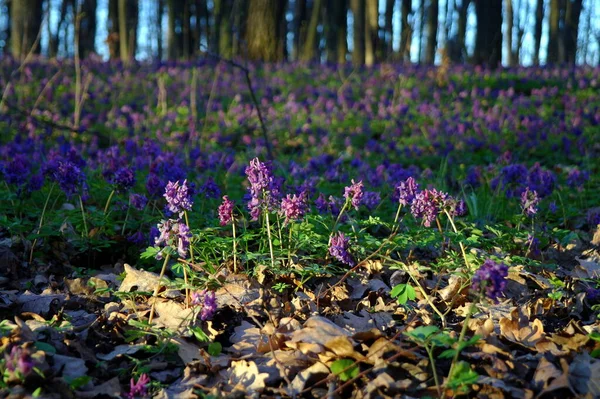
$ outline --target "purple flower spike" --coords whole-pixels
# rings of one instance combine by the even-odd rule
[[[173,182],[169,181],[166,186],[164,196],[167,201],[167,209],[172,212],[181,216],[184,212],[192,209],[193,202],[192,199],[192,191],[187,184],[187,180],[184,180],[180,186],[179,181]]]
[[[307,208],[305,191],[299,195],[291,195],[289,193],[286,197],[281,200],[281,204],[280,209],[281,213],[285,218],[285,224],[287,224],[291,221],[301,219],[304,215]]]
[[[538,205],[540,200],[536,191],[531,191],[528,186],[521,195],[521,206],[525,215],[529,217],[532,217],[537,214],[538,209]]]
[[[204,291],[192,293],[192,304],[196,306],[203,306],[200,314],[201,321],[205,321],[212,318],[216,312],[217,308],[216,296],[214,291],[202,290]]]
[[[112,180],[112,182],[115,186],[116,192],[126,192],[133,187],[136,181],[134,172],[131,168],[123,167],[116,171]]]
[[[360,181],[356,184],[353,179],[350,186],[345,187],[344,192],[344,198],[348,201],[350,201],[351,205],[357,210],[358,210],[363,198],[364,193],[363,192],[363,183],[364,182]]]
[[[355,263],[352,257],[348,252],[349,242],[349,238],[345,236],[342,232],[338,232],[337,234],[331,237],[331,242],[329,247],[329,251],[330,255],[334,257],[341,262],[354,267]]]
[[[28,352],[24,349],[18,346],[14,346],[11,350],[10,354],[5,354],[5,366],[8,373],[20,380],[21,380],[28,376],[34,368],[34,364]]]
[[[192,235],[187,225],[179,220],[167,219],[158,224],[158,227],[160,234],[155,240],[155,245],[166,247],[170,247],[178,252],[178,255],[184,259],[189,248],[190,242]],[[162,250],[157,255],[157,259],[162,259]]]
[[[417,219],[422,217],[424,226],[430,227],[432,222],[436,219],[441,210],[445,205],[448,195],[435,189],[430,190],[426,189],[416,194],[416,195],[411,205],[411,214]]]
[[[130,194],[129,200],[132,207],[140,211],[144,209],[148,202],[148,201],[147,197],[141,194]]]
[[[68,198],[77,193],[85,186],[85,176],[78,166],[69,161],[50,161],[45,168],[45,173],[49,178],[57,183]]]
[[[257,220],[263,210],[273,210],[278,204],[277,199],[279,195],[279,184],[272,174],[270,164],[261,162],[255,157],[246,168],[245,172],[248,178],[250,185],[249,189],[250,195],[250,199],[247,205],[251,216],[252,220]]]
[[[223,196],[223,200],[222,204],[218,208],[218,215],[221,226],[225,226],[233,221],[233,214],[235,205],[233,201],[231,201],[227,195]]]
[[[130,391],[126,394],[127,398],[132,399],[139,397],[144,397],[148,395],[148,386],[150,379],[147,374],[142,374],[139,378],[136,384],[134,378],[131,378],[130,383]]]
[[[485,289],[485,293],[488,298],[496,302],[501,293],[503,292],[506,286],[506,278],[508,275],[508,266],[502,263],[497,263],[490,259],[487,259],[484,263],[475,273],[472,279],[472,289],[478,292],[483,289]]]
[[[407,177],[406,181],[402,182],[396,187],[396,191],[399,199],[399,203],[404,206],[410,205],[414,199],[418,191],[418,185],[413,177]]]

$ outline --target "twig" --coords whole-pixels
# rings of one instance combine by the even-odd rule
[[[267,155],[270,160],[274,160],[270,139],[269,141],[268,133],[262,114],[259,104],[255,95],[254,89],[252,87],[252,83],[250,75],[250,70],[246,67],[230,59],[224,58],[219,55],[212,52],[204,45],[202,43],[201,46],[206,50],[206,54],[218,60],[226,63],[234,67],[239,69],[244,72],[245,78],[249,91],[249,92],[257,113],[261,127],[267,151]]]

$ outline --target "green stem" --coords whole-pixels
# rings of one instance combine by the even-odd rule
[[[332,239],[334,233],[336,232],[337,226],[342,216],[346,209],[349,202],[347,199],[343,206],[338,215],[331,230],[328,242],[328,247],[331,243],[331,237]]]
[[[236,246],[236,235],[235,218],[232,217],[232,221],[233,241],[233,257],[234,269],[234,273],[237,273],[237,264],[236,251],[237,253]]]
[[[107,214],[109,205],[115,192],[115,190],[112,190],[108,198],[104,208],[104,215],[106,215]]]
[[[395,216],[393,224],[393,228],[395,229],[399,226],[396,226],[396,225],[398,222],[400,214],[402,208],[402,204],[400,203],[399,203]]]
[[[161,281],[164,276],[168,262],[170,258],[170,253],[168,252],[167,251],[159,277],[159,279],[155,288],[153,295],[153,303],[151,308],[151,312],[149,318],[149,324],[151,324],[153,320],[155,309],[156,302],[159,290],[160,290],[161,285]]]
[[[443,396],[442,393],[441,386],[439,382],[439,378],[437,372],[435,364],[435,360],[433,356],[433,352],[431,347],[429,345],[425,345],[425,349],[428,355],[431,367],[435,385],[437,390],[438,396],[439,397]]]
[[[453,358],[447,379],[445,388],[446,388],[450,382],[452,378],[454,370],[460,354],[461,349],[461,345],[464,340],[468,326],[469,321],[473,313],[475,307],[472,303],[466,316],[457,342],[457,346]],[[442,399],[445,399],[446,395],[446,389],[444,390],[441,396]],[[479,300],[481,298],[480,294]]]
[[[79,200],[82,216],[84,227],[85,234],[86,240],[89,236],[88,228],[87,224],[85,212],[83,204],[81,195],[79,195]]]
[[[470,263],[467,258],[465,248],[462,242],[459,242],[459,244],[465,263],[469,272],[470,271],[472,270]],[[444,210],[444,211],[448,218],[453,229],[454,233],[458,234],[458,231],[452,217],[447,210]]]
[[[288,237],[288,267],[291,267],[291,255],[292,237],[292,229],[291,225],[287,227],[289,232]]]
[[[265,210],[265,219],[267,231],[269,247],[270,254],[271,260],[271,264],[273,269],[275,268],[274,259],[274,254],[272,240],[270,225],[269,220],[269,215],[268,210]]]
[[[125,231],[131,207],[131,197],[130,197],[126,214],[123,224],[121,232],[122,237],[123,236]]]
[[[36,234],[39,235],[42,227],[49,200],[55,186],[55,183],[53,183],[48,194],[43,208],[38,227]],[[38,238],[36,237],[33,242],[32,246],[30,251],[29,262],[31,265],[32,261],[34,249],[37,243]]]
[[[188,282],[187,267],[184,263],[183,267],[184,281],[186,288],[185,286],[186,300],[186,306],[189,306],[190,302],[190,294]],[[189,247],[190,258],[191,262],[194,262],[193,247],[191,241]],[[190,227],[187,211],[184,211],[184,215],[186,223],[189,231]]]

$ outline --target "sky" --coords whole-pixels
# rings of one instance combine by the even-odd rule
[[[600,36],[600,3],[593,7],[593,3],[600,0],[584,0],[584,10],[581,15],[579,41],[580,49],[587,48],[587,51],[578,51],[578,64],[586,63],[596,65],[600,64],[600,53],[599,40],[595,37],[584,34],[591,25],[596,36]],[[136,54],[136,59],[141,60],[147,59],[156,53],[157,44],[155,39],[157,34],[157,2],[152,0],[139,0],[140,10],[138,33],[138,50]],[[525,28],[521,53],[521,64],[526,65],[531,65],[533,58],[533,37],[535,0],[513,0],[514,13],[524,22]],[[108,48],[105,42],[107,36],[108,0],[98,0],[97,11],[97,24],[96,49],[102,58],[108,59]],[[466,42],[468,51],[471,55],[474,48],[476,25],[473,5],[471,5],[469,13]],[[411,58],[413,62],[418,61],[419,40],[418,33],[420,31],[418,13],[414,13],[411,17],[415,34],[412,41]],[[396,1],[393,20],[394,40],[394,50],[399,49],[401,15],[399,10],[400,2]],[[549,0],[546,0],[546,8],[540,55],[540,60],[545,61],[548,36],[548,6]],[[55,30],[59,15],[60,0],[50,0],[50,26]],[[352,50],[352,29],[353,17],[350,11],[348,18],[348,39],[349,49]],[[454,3],[455,0],[440,0],[440,27],[444,24],[444,12],[447,1]],[[42,43],[42,53],[48,45],[47,25],[48,21],[44,20]],[[380,25],[383,25],[383,14],[386,1],[380,1]],[[445,40],[442,29],[438,29],[438,45]],[[413,9],[418,10],[423,0],[413,0]],[[508,57],[507,49],[503,44],[503,63],[506,64]],[[167,18],[164,14],[162,19],[163,33],[166,33]],[[456,33],[456,19],[452,23],[451,36]],[[293,36],[289,35],[287,44],[291,47]],[[73,28],[69,33],[70,40],[68,42],[72,44]],[[163,37],[163,47],[166,48],[166,38]],[[507,24],[505,19],[503,27],[505,33]],[[60,53],[64,55],[66,49],[59,49]],[[3,17],[0,24],[6,23]],[[292,19],[292,15],[288,15],[288,20]],[[209,1],[209,9],[213,3]]]

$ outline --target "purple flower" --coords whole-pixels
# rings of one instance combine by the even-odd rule
[[[122,167],[115,172],[111,182],[115,185],[116,192],[125,192],[132,188],[136,181],[134,172],[131,168],[127,167]]]
[[[127,240],[135,245],[141,246],[145,244],[146,242],[146,238],[140,229],[134,233],[128,236]]]
[[[299,195],[292,195],[288,194],[286,197],[281,200],[280,210],[281,214],[285,217],[285,224],[287,224],[292,220],[297,220],[303,217],[307,209],[306,198],[305,192],[303,192]]]
[[[497,299],[506,287],[506,278],[508,275],[508,266],[502,263],[497,263],[490,259],[488,259],[483,264],[475,273],[472,279],[472,290],[479,292],[484,288],[486,296],[490,299],[497,302]]]
[[[140,211],[144,209],[148,202],[148,198],[143,195],[139,194],[130,194],[129,198],[131,206]]]
[[[222,204],[218,208],[218,215],[221,226],[225,226],[233,221],[233,214],[235,205],[233,201],[231,201],[227,195],[223,196],[223,200]]]
[[[146,190],[148,191],[148,195],[152,198],[159,196],[164,187],[164,183],[162,179],[158,175],[154,173],[149,173],[147,178],[146,185]]]
[[[586,292],[587,300],[594,303],[600,301],[600,289],[598,289],[590,287],[591,288],[587,288]]]
[[[221,191],[218,185],[217,185],[212,177],[209,177],[205,183],[200,187],[199,192],[203,194],[207,198],[217,198],[221,195]]]
[[[345,236],[342,232],[338,232],[337,234],[332,236],[330,241],[329,252],[331,256],[332,256],[341,262],[346,264],[353,267],[355,263],[352,257],[348,252],[349,242],[349,238]]]
[[[418,190],[418,185],[413,177],[408,177],[405,181],[400,183],[395,190],[397,194],[398,200],[401,205],[406,206],[411,204],[417,194]]]
[[[13,184],[19,186],[25,184],[28,177],[31,171],[31,165],[28,159],[24,155],[20,154],[16,154],[12,160],[12,161],[6,164],[3,171],[5,181],[9,184]]]
[[[540,200],[536,191],[531,191],[528,186],[521,195],[521,206],[524,214],[529,217],[533,217],[537,213],[538,209],[537,207]]]
[[[179,256],[183,258],[185,257],[189,246],[192,235],[187,225],[179,220],[167,219],[158,224],[158,228],[160,233],[159,237],[155,239],[155,245],[159,246],[168,247],[174,250],[177,250]],[[157,255],[157,259],[162,259],[162,249]]]
[[[69,198],[80,190],[85,185],[85,176],[80,169],[80,168],[70,161],[52,160],[44,167],[44,173],[52,180],[59,184],[61,189],[67,196]]]
[[[593,208],[587,211],[587,222],[590,227],[593,228],[600,224],[600,208]]]
[[[257,220],[263,210],[273,210],[277,205],[277,199],[279,195],[279,183],[273,176],[270,165],[259,161],[258,158],[254,158],[245,169],[245,174],[247,175],[250,185],[249,189],[250,199],[247,205],[251,216],[252,220]]]
[[[33,369],[34,368],[34,364],[28,352],[24,349],[18,346],[13,346],[11,350],[10,354],[5,354],[5,366],[10,375],[15,377],[20,380],[21,380],[28,376]]]
[[[315,205],[317,209],[320,214],[324,214],[329,213],[333,215],[337,215],[340,210],[340,200],[330,195],[328,199],[326,199],[325,194],[321,193],[315,201]]]
[[[192,304],[196,306],[202,306],[200,317],[202,321],[205,321],[212,318],[216,312],[217,308],[216,296],[214,291],[204,290],[200,292],[194,292],[191,296],[192,300]]]
[[[532,190],[536,191],[539,197],[543,198],[551,194],[554,189],[556,179],[553,173],[550,171],[543,169],[538,162],[529,169],[528,176],[527,184]]]
[[[130,383],[130,391],[126,394],[127,398],[132,399],[139,397],[145,397],[148,393],[148,386],[150,379],[147,374],[142,374],[138,379],[137,384],[134,379],[135,378],[131,378]]]
[[[540,243],[539,239],[534,236],[530,234],[529,233],[526,244],[528,249],[527,253],[532,255],[535,257],[540,256],[541,252],[539,247]]]
[[[381,201],[380,193],[378,192],[369,191],[365,191],[364,194],[362,201],[363,203],[370,211],[374,209],[378,206]]]
[[[184,180],[180,186],[179,181],[173,182],[169,181],[166,186],[164,196],[167,202],[167,209],[172,212],[181,216],[184,212],[192,209],[192,190],[188,187],[187,180]]]
[[[444,206],[448,195],[435,189],[426,189],[416,194],[416,195],[411,204],[411,214],[417,219],[422,218],[424,226],[430,227],[432,222],[436,219],[438,215]]]
[[[579,168],[575,168],[568,172],[567,183],[569,187],[576,188],[580,190],[583,189],[583,185],[589,180],[589,172],[585,171],[583,172],[578,169]]]
[[[351,180],[352,185],[345,187],[344,192],[344,198],[351,203],[352,206],[357,210],[358,210],[363,198],[364,193],[363,192],[363,185],[362,180],[355,184],[354,180]]]

